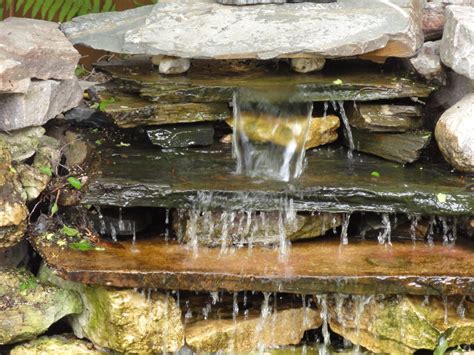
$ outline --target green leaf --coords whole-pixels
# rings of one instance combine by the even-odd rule
[[[115,98],[114,97],[110,97],[112,98],[102,100],[100,101],[98,106],[98,110],[102,112],[106,110],[106,109],[110,104],[115,102]]]
[[[96,248],[88,241],[84,240],[82,241],[70,244],[70,248],[75,250],[84,251],[88,251],[93,250]]]
[[[61,228],[61,232],[65,235],[69,237],[75,237],[79,235],[80,233],[77,229],[64,225],[62,229]]]
[[[52,176],[52,172],[51,168],[47,166],[40,167],[40,172],[46,175],[51,177]]]
[[[71,186],[78,190],[80,190],[82,186],[82,185],[81,181],[74,177],[68,177],[67,180]]]
[[[19,288],[20,292],[27,292],[27,291],[35,289],[38,285],[36,280],[33,276],[29,276],[27,279],[20,283]]]
[[[48,11],[51,7],[55,1],[56,0],[45,0],[41,9],[41,18],[44,19],[45,19],[46,15],[47,15]]]
[[[58,211],[58,206],[56,202],[54,203],[53,204],[51,208],[51,216],[54,216]]]
[[[34,5],[35,1],[36,0],[27,0],[25,6],[23,7],[22,16],[25,16],[27,13],[31,8]],[[44,0],[40,0],[38,1],[42,1]]]
[[[65,0],[60,10],[59,17],[59,22],[64,22],[64,19],[65,21],[67,15],[73,6],[75,0]]]
[[[44,2],[44,0],[36,0],[36,1],[32,9],[31,18],[35,18],[42,6]]]
[[[92,13],[96,13],[100,12],[100,0],[93,0],[93,5],[91,13],[92,11]]]
[[[333,84],[338,85],[342,85],[343,83],[344,82],[340,79],[336,79],[338,80],[334,80],[333,83]]]
[[[16,3],[15,12],[18,12],[23,5],[25,1],[26,0],[17,0]]]
[[[444,336],[442,336],[439,340],[438,345],[435,350],[433,354],[436,355],[444,355],[449,346],[448,342]]]
[[[82,0],[76,0],[71,8],[67,14],[66,19],[68,21],[69,21],[78,14],[78,13],[82,6]]]
[[[375,177],[379,177],[382,175],[377,171],[373,171],[371,174],[371,176]]]
[[[120,142],[119,144],[116,144],[116,147],[129,147],[132,145],[129,143]]]
[[[99,139],[95,141],[95,144],[100,146],[101,145],[103,144],[103,141]]]
[[[104,4],[102,8],[101,12],[107,12],[111,10],[113,5],[113,1],[111,0],[105,0]]]
[[[10,166],[9,169],[10,172],[14,174],[18,173],[17,172],[16,169],[12,166]]]
[[[55,0],[53,4],[49,10],[48,17],[48,21],[52,21],[55,17],[57,13],[62,6],[64,2],[64,0]]]
[[[82,6],[79,11],[77,15],[80,16],[90,13],[92,10],[92,0],[83,0],[82,2]]]
[[[442,203],[445,203],[447,200],[447,195],[443,193],[439,193],[436,195],[438,202]]]

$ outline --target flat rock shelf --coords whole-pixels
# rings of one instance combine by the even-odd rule
[[[150,148],[118,147],[101,148],[98,174],[91,176],[91,182],[82,203],[101,206],[187,208],[267,211],[280,210],[292,200],[295,210],[306,211],[337,212],[369,211],[393,213],[397,212],[433,215],[470,215],[474,209],[474,177],[455,173],[444,163],[425,163],[421,162],[406,166],[369,156],[355,154],[352,160],[348,159],[346,151],[342,149],[321,148],[307,153],[307,166],[301,177],[292,183],[262,180],[234,174],[236,167],[229,145],[217,145],[210,148],[170,150],[162,150]]]
[[[106,247],[101,251],[78,251],[36,241],[36,248],[50,267],[65,279],[90,284],[99,284],[120,287],[153,288],[205,291],[226,290],[230,291],[253,290],[258,291],[315,294],[336,292],[354,294],[395,294],[446,295],[457,294],[474,295],[473,258],[474,244],[470,241],[461,241],[455,246],[443,246],[439,244],[430,247],[423,243],[414,244],[410,241],[394,243],[392,247],[381,245],[374,241],[350,241],[349,245],[341,246],[336,238],[293,244],[285,261],[279,259],[279,250],[263,248],[229,250],[221,256],[221,248],[200,248],[196,256],[191,248],[178,244],[165,242],[159,238],[137,240],[135,246],[130,242],[120,242]]]

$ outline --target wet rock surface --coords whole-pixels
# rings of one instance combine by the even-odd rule
[[[106,352],[100,351],[94,348],[93,344],[86,341],[80,340],[71,336],[56,335],[52,336],[45,336],[20,345],[15,346],[10,353],[12,355],[34,355],[57,354],[89,354],[93,355],[106,354]]]
[[[297,214],[289,218],[281,212],[252,213],[234,212],[197,212],[177,211],[173,216],[173,226],[178,239],[187,242],[197,241],[199,245],[214,246],[243,245],[277,245],[283,241],[281,239],[292,241],[317,237],[323,235],[329,230],[339,227],[342,221],[342,216],[337,214],[329,214],[311,215]]]
[[[380,133],[361,130],[353,128],[352,131],[353,142],[356,150],[378,156],[388,160],[400,163],[412,163],[418,160],[422,152],[428,145],[431,140],[431,132],[427,131],[421,131],[402,133]]]
[[[176,125],[168,125],[155,128],[150,128],[146,129],[146,133],[152,144],[165,148],[183,148],[197,146],[210,146],[214,141],[214,135],[215,131],[212,124],[204,122],[205,123],[192,123]]]
[[[433,42],[425,42],[416,57],[410,59],[410,61],[416,71],[427,80],[434,80],[440,83],[444,83],[446,79],[446,75],[441,63],[440,54],[440,45],[441,41],[437,41]]]
[[[62,288],[78,292],[84,305],[84,311],[69,318],[70,323],[76,336],[80,338],[86,338],[101,348],[106,348],[121,352],[149,353],[160,349],[165,352],[179,350],[184,343],[184,330],[181,321],[181,312],[173,298],[164,294],[156,292],[148,300],[145,295],[133,290],[125,290],[87,286],[62,280],[43,265],[39,277],[42,281],[54,284]]]
[[[209,320],[197,322],[186,327],[186,343],[193,351],[200,352],[215,352],[219,351],[238,352],[248,352],[254,350],[274,347],[284,345],[291,345],[300,343],[305,331],[311,329],[319,328],[321,324],[321,320],[318,312],[314,309],[300,307],[291,309],[270,311],[262,317],[260,316],[238,317],[235,321],[231,319],[227,320]]]
[[[13,246],[22,240],[26,229],[28,210],[25,204],[26,200],[26,195],[23,190],[17,172],[11,164],[11,156],[9,151],[0,141],[0,248],[7,248]]]
[[[263,211],[282,209],[281,195],[293,200],[295,209],[305,211],[309,208],[324,212],[338,212],[358,210],[434,214],[464,214],[474,208],[468,180],[463,180],[458,174],[451,172],[448,164],[423,162],[402,168],[401,165],[370,156],[356,156],[349,162],[345,150],[322,149],[307,152],[307,167],[302,176],[290,187],[284,183],[276,181],[264,181],[235,174],[235,163],[228,145],[217,145],[204,150],[186,150],[179,154],[147,148],[130,147],[126,148],[104,147],[101,153],[102,161],[111,162],[100,166],[101,174],[91,180],[90,187],[84,198],[83,203],[114,206],[143,207],[191,208],[197,196],[211,196],[206,207],[220,209],[247,209]],[[446,202],[439,201],[437,196],[440,192],[447,195]],[[381,176],[377,179],[370,174],[377,170]],[[158,171],[161,175],[158,184],[155,177]],[[400,180],[405,185],[400,187]]]
[[[77,106],[82,99],[83,92],[76,78],[62,81],[49,80],[41,81],[32,81],[26,94],[0,94],[0,129],[8,131],[31,126],[39,126],[45,124],[47,121],[61,113]]]
[[[440,297],[407,297],[403,296],[391,297],[369,296],[355,296],[341,300],[343,303],[337,312],[336,300],[330,298],[330,314],[329,319],[331,329],[354,343],[376,353],[382,352],[408,354],[420,349],[435,350],[443,341],[449,347],[471,343],[474,336],[474,303],[468,299],[460,297],[451,297],[444,300]],[[462,308],[461,315],[457,309]]]
[[[466,6],[449,6],[447,9],[447,19],[440,48],[441,59],[444,64],[451,68],[456,72],[467,77],[474,81],[474,7]]]
[[[75,78],[74,71],[80,57],[78,53],[60,30],[58,24],[45,21],[12,17],[0,22],[0,42],[2,46],[0,50],[0,92],[26,93],[30,85],[30,78],[46,80],[48,79],[67,80]]]
[[[26,340],[31,340],[43,333],[55,322],[67,315],[78,313],[82,312],[82,304],[78,295],[74,292],[50,286],[46,286],[42,284],[30,273],[24,270],[12,269],[0,270],[0,344],[7,344],[14,343]]]
[[[422,111],[421,106],[407,105],[393,105],[371,104],[359,103],[355,105],[347,105],[346,110],[350,125],[356,128],[373,132],[404,132],[418,129],[423,126]]]
[[[469,94],[442,115],[436,126],[435,135],[438,145],[446,160],[458,170],[466,172],[474,172],[474,121],[472,115],[474,111],[474,94]]]
[[[422,29],[418,24],[423,2],[416,0],[399,0],[396,8],[369,1],[354,2],[346,0],[331,4],[300,3],[251,7],[226,7],[212,1],[202,0],[188,0],[179,2],[165,2],[140,10],[133,10],[117,14],[112,13],[80,17],[62,26],[63,31],[74,44],[84,44],[93,48],[111,51],[117,53],[164,55],[188,58],[227,59],[259,58],[263,59],[313,56],[330,57],[353,56],[382,49],[381,56],[407,57],[413,55],[422,42]],[[258,38],[254,36],[256,32],[260,34]]]

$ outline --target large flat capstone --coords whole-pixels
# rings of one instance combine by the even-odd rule
[[[88,15],[76,18],[62,26],[64,33],[75,44],[83,44],[93,48],[120,53],[158,55],[208,59],[233,59],[256,58],[262,59],[304,57],[341,57],[354,56],[376,51],[375,55],[383,57],[409,57],[414,55],[422,43],[421,17],[424,0],[400,0],[384,1],[362,0],[340,0],[336,3],[322,4],[307,2],[295,4],[273,4],[245,7],[224,6],[213,0],[165,0],[156,5],[124,12]]]

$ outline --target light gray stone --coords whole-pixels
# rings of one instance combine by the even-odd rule
[[[456,6],[448,6],[446,10],[447,18],[443,36],[440,48],[441,59],[444,64],[451,68],[456,72],[469,78],[474,81],[474,7],[464,6]]]
[[[410,61],[417,73],[424,77],[426,79],[430,81],[436,81],[443,84],[446,80],[446,74],[442,66],[440,58],[439,50],[441,41],[430,41],[424,43],[420,51],[416,57],[410,59]]]
[[[160,60],[159,67],[159,72],[162,74],[181,74],[186,72],[190,69],[191,63],[189,59],[183,58],[165,57]]]
[[[55,117],[59,114],[69,110],[79,104],[83,96],[83,92],[76,78],[71,80],[54,81],[56,80],[36,81],[32,82],[28,91],[26,94],[0,94],[0,125],[1,130],[9,131],[31,126],[40,126],[46,123],[50,119]]]
[[[8,148],[10,152],[12,157],[12,161],[17,162],[21,162],[29,158],[34,155],[40,142],[40,138],[44,135],[45,131],[44,127],[28,127],[11,132],[7,133],[0,133],[0,141],[4,142]]]
[[[61,32],[57,23],[23,18],[9,18],[0,22],[0,92],[11,92],[24,93],[28,88],[29,78],[46,79],[56,79],[61,80],[74,78],[74,70],[81,56]]]
[[[466,96],[442,115],[436,126],[435,135],[438,145],[445,158],[452,166],[461,171],[470,173],[474,173],[474,121],[473,117],[474,109],[474,92]]]
[[[293,71],[300,73],[310,73],[308,72],[318,71],[323,69],[326,62],[327,61],[323,58],[294,58],[291,60],[291,64]]]
[[[212,0],[164,0],[153,6],[118,13],[96,14],[76,18],[71,22],[62,25],[63,31],[74,44],[83,44],[98,49],[131,54],[164,55],[186,58],[219,59],[235,59],[258,58],[262,59],[304,57],[343,57],[359,55],[383,49],[379,56],[411,57],[422,44],[421,16],[424,0],[393,0],[389,2],[375,2],[371,0],[341,0],[337,3],[325,4],[309,3],[234,7],[221,5]]]

